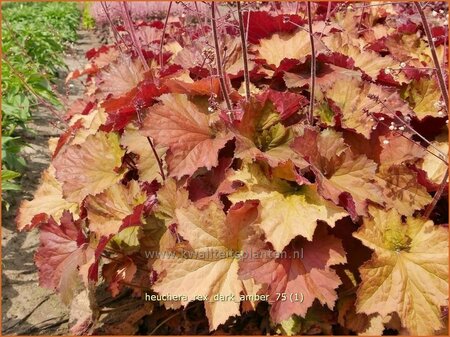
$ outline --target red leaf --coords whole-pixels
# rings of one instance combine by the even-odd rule
[[[95,248],[94,257],[94,262],[89,266],[88,273],[88,280],[90,280],[96,282],[98,281],[98,268],[101,255],[103,252],[110,239],[111,239],[113,235],[108,236],[110,237],[102,236],[100,239],[96,249]]]
[[[248,41],[253,44],[258,43],[260,39],[268,37],[277,32],[285,32],[287,33],[292,32],[298,29],[298,25],[303,25],[307,21],[296,15],[283,15],[273,16],[266,12],[258,11],[260,12],[244,12],[244,26],[248,26],[247,25],[248,20],[250,20],[249,24],[248,35]],[[288,19],[294,23],[286,22],[285,18],[290,18]]]
[[[336,66],[348,69],[354,69],[354,60],[351,58],[340,53],[336,52],[333,52],[329,54],[320,54],[317,56],[317,60],[321,62],[332,64]]]
[[[232,158],[219,158],[219,165],[204,173],[206,174],[198,175],[188,181],[189,198],[196,203],[196,205],[200,208],[207,205],[212,201],[218,202],[221,195],[228,194],[234,191],[233,183],[227,179],[227,172],[232,162]]]
[[[115,130],[121,130],[136,117],[136,112],[146,108],[153,104],[156,98],[162,94],[168,92],[167,87],[157,87],[153,81],[149,80],[144,80],[137,88],[133,89],[124,96],[114,99],[110,99],[105,101],[102,106],[108,114],[108,118],[103,129],[108,131]]]
[[[397,27],[397,31],[400,33],[405,34],[415,34],[418,29],[418,28],[417,24],[414,23],[409,20],[405,23],[404,23]]]
[[[58,154],[62,147],[75,135],[76,131],[83,127],[83,120],[79,119],[72,125],[68,127],[66,131],[62,134],[58,140],[56,147],[53,153],[52,158],[55,158]]]
[[[282,92],[270,89],[269,89],[257,97],[264,105],[267,100],[271,101],[274,105],[282,120],[286,120],[287,119],[294,114],[299,111],[300,108],[305,106],[310,103],[307,98],[302,95],[294,93],[288,92]]]
[[[97,49],[95,48],[89,49],[85,54],[86,58],[89,60],[93,59],[94,57],[98,57],[100,54],[105,53],[111,48],[114,48],[111,46],[103,45]]]
[[[52,218],[40,226],[40,246],[37,251],[35,257],[35,261],[39,271],[39,282],[41,286],[51,289],[55,289],[61,295],[63,302],[67,303],[71,301],[79,279],[79,267],[86,263],[92,253],[87,244],[87,239],[82,231],[78,222],[74,222],[71,214],[66,211],[61,218],[61,223],[60,225]]]
[[[269,244],[265,244],[256,236],[251,238],[247,243],[244,249],[243,258],[240,262],[239,276],[243,279],[254,278],[256,282],[268,285],[267,292],[271,301],[270,316],[276,322],[280,322],[295,314],[304,317],[308,309],[317,298],[321,304],[326,304],[331,310],[337,298],[336,288],[342,283],[336,272],[329,267],[346,262],[345,253],[340,240],[329,234],[323,227],[316,230],[312,243],[303,238],[294,239],[283,251],[278,257],[271,248]],[[293,301],[292,295],[298,296],[298,301]],[[287,298],[280,298],[280,294],[286,294]]]

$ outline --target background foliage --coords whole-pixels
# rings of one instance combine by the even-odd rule
[[[33,108],[38,104],[46,104],[56,107],[61,107],[60,103],[52,88],[52,84],[57,75],[58,69],[65,67],[63,60],[63,52],[69,45],[77,39],[77,29],[79,24],[80,14],[76,3],[58,2],[36,3],[32,2],[2,3],[2,150],[2,185],[3,201],[7,196],[8,191],[20,189],[17,179],[27,164],[19,154],[22,147],[27,145],[19,135],[22,131],[33,132],[26,127],[32,116]]]

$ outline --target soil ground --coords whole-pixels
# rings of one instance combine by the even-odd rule
[[[25,138],[31,146],[24,149],[23,153],[27,163],[27,168],[22,177],[23,190],[16,195],[8,212],[4,211],[2,217],[2,335],[68,335],[68,309],[52,291],[39,287],[37,270],[33,260],[34,253],[39,245],[39,234],[37,230],[26,232],[18,233],[14,220],[17,209],[22,199],[31,199],[33,194],[39,183],[41,172],[48,167],[50,156],[47,145],[50,138],[59,136],[63,127],[57,118],[48,109],[40,107],[33,112],[33,119],[29,126],[34,133],[28,132]],[[74,81],[66,87],[64,80],[68,73],[77,68],[83,68],[85,63],[84,55],[87,50],[100,45],[99,39],[93,32],[81,30],[79,34],[79,40],[66,52],[65,61],[68,68],[61,70],[57,86],[59,92],[67,98],[70,103],[83,94],[84,86],[80,81]]]

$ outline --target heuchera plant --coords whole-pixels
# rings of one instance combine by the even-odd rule
[[[120,3],[122,21],[111,27],[117,43],[88,51],[86,68],[72,72],[67,80],[86,76],[86,94],[67,110],[68,129],[58,138],[50,141],[52,160],[32,201],[23,201],[17,217],[18,230],[40,229],[40,244],[35,257],[41,285],[58,291],[66,304],[81,296],[88,298],[99,283],[106,283],[113,298],[129,287],[137,298],[145,292],[177,298],[161,303],[168,308],[181,308],[202,297],[211,332],[232,317],[255,308],[257,304],[250,295],[268,295],[271,321],[280,333],[308,333],[307,328],[316,323],[315,332],[330,333],[332,325],[347,333],[382,334],[385,327],[403,334],[430,335],[443,331],[448,296],[447,161],[447,117],[448,95],[446,90],[447,28],[445,4],[345,4],[323,3],[208,4],[206,13],[189,6],[191,20],[168,13],[165,21],[132,21],[126,3]],[[72,328],[72,333],[86,333],[99,316],[95,309]],[[211,301],[217,295],[247,296],[245,301]]]

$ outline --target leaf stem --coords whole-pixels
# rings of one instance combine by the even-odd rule
[[[166,177],[165,178],[164,170],[162,164],[162,160],[160,159],[158,154],[152,141],[150,137],[146,136],[147,140],[151,148],[155,158],[158,164],[159,170],[163,181],[165,181]],[[137,112],[137,117],[140,124],[142,125],[142,120],[141,115],[139,109]]]
[[[328,1],[327,6],[327,10],[325,18],[325,22],[326,22],[330,19],[331,9],[332,2],[330,1]]]
[[[100,3],[105,14],[113,32],[117,45],[118,46],[120,51],[122,52],[121,45],[120,47],[119,37],[127,50],[128,48],[123,38],[119,33],[116,28],[109,14],[108,9],[104,1],[101,1]]]
[[[148,64],[145,59],[144,55],[143,55],[141,46],[136,36],[136,32],[134,28],[134,25],[129,12],[127,2],[125,1],[121,1],[120,3],[122,10],[124,21],[128,29],[128,31],[139,58],[146,72],[150,70]]]
[[[310,125],[313,125],[314,102],[315,92],[315,86],[316,66],[315,49],[312,25],[311,2],[307,0],[307,11],[308,21],[309,33],[311,48],[311,68],[310,91],[310,102],[308,118]]]
[[[232,107],[225,81],[222,65],[219,47],[216,20],[215,8],[216,6],[213,1],[211,4],[211,15],[212,19],[211,21],[214,41],[216,58],[216,64],[217,70],[219,74],[219,79],[223,96],[230,114],[232,114]]]
[[[237,5],[239,22],[239,26],[242,48],[243,59],[244,67],[244,74],[245,88],[246,100],[249,101],[250,97],[250,85],[249,78],[248,61],[247,46],[245,33],[244,29],[244,25],[241,7],[240,1],[237,1]]]
[[[423,27],[429,44],[433,61],[435,67],[439,85],[446,107],[448,114],[449,108],[449,101],[448,92],[444,76],[437,55],[430,27],[424,12],[421,6],[420,2],[413,2],[421,18]]]
[[[444,177],[442,180],[438,189],[434,195],[432,201],[425,210],[424,215],[425,218],[429,218],[437,203],[441,197],[445,188],[446,184],[447,186],[447,182],[449,171],[448,166],[447,168]]]
[[[174,2],[170,1],[167,13],[165,20],[160,43],[160,47],[159,51],[160,55],[159,54],[160,64],[160,68],[163,69],[163,60],[164,62],[163,53],[163,48],[166,30],[168,24],[168,20],[170,15],[172,4]]]

